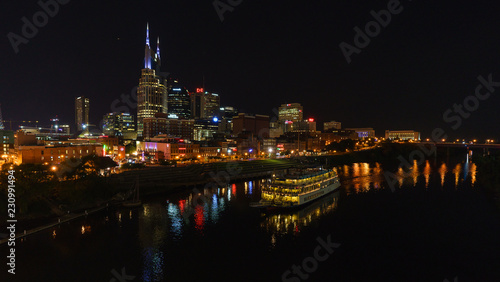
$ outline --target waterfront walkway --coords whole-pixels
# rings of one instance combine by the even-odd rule
[[[22,232],[16,234],[16,240],[36,233],[44,230],[52,228],[59,225],[70,221],[78,218],[83,217],[88,215],[102,210],[107,208],[108,207],[107,203],[106,205],[79,213],[74,214],[72,213],[63,216],[59,218],[56,222],[48,224],[42,226],[27,230],[23,230]],[[5,238],[0,240],[0,245],[4,244],[4,243],[8,242],[9,238]]]
[[[223,162],[204,164],[198,164],[182,167],[150,167],[141,169],[125,171],[119,174],[113,175],[109,178],[109,183],[126,187],[132,187],[135,182],[139,181],[141,189],[141,195],[160,193],[168,193],[180,188],[206,184],[212,182],[219,186],[227,181],[234,181],[269,176],[274,172],[294,166],[297,162],[290,159],[271,159],[269,160],[237,161],[229,162]],[[16,239],[20,239],[44,230],[50,229],[64,223],[105,209],[112,204],[108,203],[96,208],[77,213],[69,213],[57,218],[56,221],[51,223],[27,230],[17,230]],[[8,237],[0,240],[0,246],[8,241]]]
[[[190,187],[198,185],[203,185],[211,182],[220,183],[228,181],[235,181],[261,177],[266,177],[277,171],[291,167],[297,164],[297,161],[290,159],[268,159],[266,160],[240,161],[200,164],[196,164],[183,167],[149,167],[142,169],[130,170],[111,176],[109,180],[109,184],[116,184],[131,187],[137,180],[140,184],[141,190],[141,194],[147,194],[159,192],[167,192],[177,188]]]

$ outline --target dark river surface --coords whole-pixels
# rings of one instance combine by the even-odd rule
[[[7,275],[6,270],[0,274],[0,281],[437,281],[500,281],[500,223],[498,208],[480,192],[476,182],[476,165],[464,158],[463,162],[448,164],[431,161],[419,166],[415,165],[411,173],[396,170],[391,180],[396,189],[392,192],[385,178],[383,165],[363,163],[337,167],[342,186],[339,190],[299,210],[288,212],[265,213],[249,207],[249,202],[260,200],[260,190],[265,180],[232,183],[225,187],[205,189],[143,199],[144,207],[133,209],[109,209],[36,234],[17,242],[16,253],[17,260],[16,275]],[[7,255],[7,245],[1,245],[0,252]]]

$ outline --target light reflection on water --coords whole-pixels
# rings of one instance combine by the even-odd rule
[[[471,179],[472,186],[474,186],[474,184],[476,181],[476,175],[477,171],[476,173],[477,168],[476,164],[472,163],[471,163],[470,167],[470,171]]]
[[[459,183],[461,170],[461,165],[459,162],[455,167],[453,171],[455,178],[455,187],[457,187]]]
[[[309,225],[314,221],[319,219],[323,215],[332,211],[336,208],[338,203],[339,191],[336,191],[298,210],[292,211],[284,211],[277,213],[272,213],[265,216],[263,221],[261,224],[262,229],[264,229],[273,234],[273,246],[277,236],[281,236],[287,234],[297,234],[305,227]]]
[[[431,175],[436,174],[440,176],[440,186],[444,187],[447,175],[452,174],[454,182],[453,185],[456,188],[466,180],[470,180],[471,186],[474,186],[476,179],[476,172],[477,168],[475,164],[467,157],[463,163],[454,164],[450,166],[445,163],[441,163],[437,165],[433,165],[428,160],[422,165],[418,165],[417,160],[413,161],[411,169],[400,167],[394,172],[394,176],[400,187],[408,185],[416,186],[421,180],[425,181],[425,187],[428,188],[431,180]],[[343,165],[340,170],[339,168],[342,188],[346,190],[347,194],[367,192],[373,189],[380,189],[383,185],[387,186],[386,180],[382,169],[379,163],[372,164],[364,163],[356,163],[351,166]],[[423,178],[418,177],[423,176]]]
[[[260,191],[266,180],[258,180],[231,184],[225,187],[199,189],[190,193],[181,193],[171,196],[144,200],[143,208],[133,209],[120,209],[105,216],[102,220],[109,224],[114,224],[121,230],[137,233],[142,259],[142,281],[163,281],[167,275],[163,272],[168,265],[169,253],[169,246],[185,241],[189,238],[199,238],[205,236],[218,225],[228,218],[237,218],[242,213],[260,214],[259,224],[255,226],[257,234],[265,235],[271,248],[286,236],[299,236],[302,232],[318,223],[325,215],[334,213],[338,205],[340,190],[330,194],[298,210],[263,214],[249,208],[248,203],[260,200]],[[457,188],[467,179],[473,186],[476,181],[476,164],[469,162],[448,165],[444,163],[435,164],[431,161],[419,166],[415,160],[410,170],[401,168],[393,172],[400,186],[411,187],[420,184],[426,188],[449,185]],[[349,166],[345,165],[337,168],[341,181],[341,189],[345,190],[347,195],[388,188],[381,164],[356,163]],[[73,230],[83,237],[96,236],[99,229],[93,230],[90,224],[80,224]],[[56,242],[63,231],[50,230],[49,237]]]
[[[429,181],[431,172],[431,167],[429,161],[427,161],[425,165],[425,167],[423,171],[423,172],[425,179],[425,186],[427,189],[429,185]]]
[[[139,220],[141,238],[150,238],[146,241],[155,242],[155,248],[159,248],[159,242],[168,238],[175,241],[182,240],[187,232],[194,232],[200,236],[204,236],[207,227],[217,225],[228,209],[236,203],[248,208],[248,202],[260,200],[260,187],[265,184],[266,179],[237,183],[233,183],[225,187],[199,189],[191,193],[184,193],[166,198],[162,201],[145,202],[142,208],[133,210],[125,209],[118,210],[114,216],[119,227],[123,228],[123,221]],[[333,193],[297,211],[266,214],[262,216],[260,225],[261,229],[274,235],[276,241],[283,234],[297,234],[323,215],[332,211],[337,207],[338,193]],[[415,160],[410,170],[399,168],[394,174],[400,187],[409,185],[416,186],[419,181],[425,181],[425,188],[429,187],[433,175],[439,175],[441,188],[449,179],[455,188],[468,179],[473,187],[476,180],[476,165],[467,158],[463,163],[448,165],[444,163],[433,164],[427,160],[424,165],[419,166]],[[341,179],[341,189],[345,190],[347,195],[382,189],[387,185],[381,164],[355,163],[350,166],[346,165],[336,168]],[[91,225],[80,225],[80,234],[85,235],[91,233]],[[153,256],[149,250],[148,257],[159,257],[160,253]],[[55,230],[51,237],[57,238]],[[109,214],[104,221],[109,222]],[[152,247],[146,243],[145,248]]]
[[[175,198],[169,199],[164,209],[166,220],[168,224],[168,236],[174,240],[181,240],[186,232],[194,231],[200,236],[204,236],[207,227],[216,225],[227,210],[236,203],[247,206],[249,201],[258,201],[260,197],[260,189],[265,181],[258,180],[231,184],[225,187],[213,188],[207,188],[202,191]],[[260,227],[268,233],[274,242],[281,236],[287,234],[299,234],[302,229],[308,227],[313,222],[319,220],[322,216],[335,210],[338,200],[338,191],[296,211],[282,211],[275,213],[264,213],[261,220]],[[476,167],[474,163],[456,164],[451,169],[444,163],[433,165],[428,161],[423,165],[419,166],[415,160],[410,170],[400,168],[394,173],[400,186],[411,186],[415,187],[420,181],[424,181],[428,189],[432,174],[439,174],[441,187],[445,184],[447,174],[452,174],[455,188],[469,176],[473,185],[475,181],[475,171]],[[349,166],[343,166],[338,168],[342,182],[342,187],[347,194],[368,192],[373,189],[378,190],[387,186],[383,170],[380,163],[356,163]],[[145,209],[144,217],[161,212],[162,206],[158,204],[153,210]]]
[[[368,191],[373,188],[376,189],[380,189],[384,180],[383,171],[379,163],[372,165],[368,163],[356,163],[351,166],[344,165],[342,170],[338,169],[337,171],[341,171],[340,176],[342,182],[341,185],[343,187],[348,191],[348,195],[352,190],[356,193],[360,192],[364,192]],[[403,172],[401,170],[398,174]]]
[[[444,186],[445,176],[448,171],[447,167],[445,163],[443,163],[439,169],[439,173],[441,177],[441,186]]]

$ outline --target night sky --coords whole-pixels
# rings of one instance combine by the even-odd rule
[[[201,86],[205,75],[205,89],[220,94],[222,105],[234,106],[244,112],[274,115],[271,111],[282,103],[302,102],[306,118],[313,117],[320,122],[334,120],[341,121],[344,127],[373,127],[380,136],[387,129],[413,129],[421,132],[425,139],[435,127],[441,127],[453,138],[499,138],[500,88],[485,100],[479,102],[477,109],[455,130],[443,120],[443,113],[455,104],[463,104],[465,98],[473,94],[479,82],[477,77],[492,74],[494,81],[500,81],[500,4],[493,1],[401,1],[402,12],[393,15],[389,24],[359,53],[351,56],[352,62],[348,64],[338,45],[343,42],[353,45],[356,25],[362,29],[373,19],[369,11],[385,9],[390,1],[279,1],[244,0],[230,12],[225,12],[222,23],[211,0],[201,1],[71,0],[59,9],[27,44],[21,44],[16,55],[7,36],[10,31],[22,36],[22,16],[31,20],[40,7],[35,0],[3,1],[0,7],[1,23],[1,53],[0,99],[4,120],[40,120],[47,124],[57,114],[62,123],[74,124],[74,97],[85,95],[91,99],[91,122],[98,123],[104,113],[111,111],[111,103],[123,93],[128,94],[138,83],[143,62],[146,21],[150,24],[151,42],[160,36],[163,71],[169,72],[191,90]]]

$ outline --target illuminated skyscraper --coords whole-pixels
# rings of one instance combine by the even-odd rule
[[[205,92],[205,107],[204,105],[205,118],[210,119],[217,116],[219,112],[220,104],[220,97],[218,94],[209,92]]]
[[[191,99],[191,114],[194,119],[211,119],[214,117],[222,118],[218,115],[220,111],[220,97],[218,94],[205,91],[203,88],[197,88],[196,93],[190,93]]]
[[[111,136],[122,136],[126,137],[135,131],[134,116],[127,113],[121,113],[115,112],[113,113],[108,113],[103,116],[103,134]]]
[[[191,119],[191,99],[189,94],[186,88],[181,85],[174,79],[170,88],[169,86],[168,97],[168,118],[187,119]]]
[[[157,50],[154,56],[154,61],[152,57],[152,50],[149,41],[149,25],[147,25],[146,42],[145,51],[144,68],[141,72],[141,76],[137,92],[138,109],[137,118],[137,131],[138,137],[142,137],[143,133],[143,119],[153,117],[157,113],[167,113],[167,89],[165,79],[157,74],[161,65],[159,49],[159,37],[157,41]]]
[[[303,120],[303,108],[300,103],[294,103],[290,104],[282,104],[279,108],[279,120],[283,122],[285,121],[298,122]]]
[[[88,127],[89,123],[89,98],[87,98],[83,96],[75,98],[75,121],[77,129],[77,131],[82,131]]]

